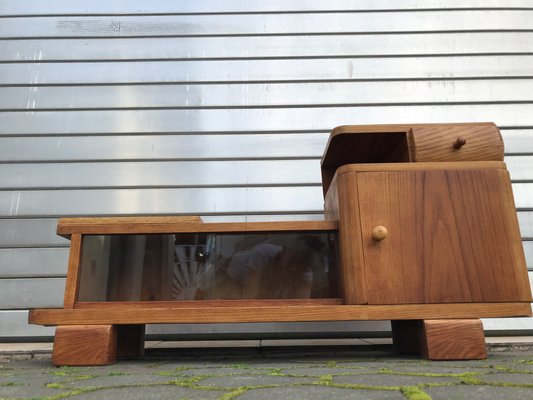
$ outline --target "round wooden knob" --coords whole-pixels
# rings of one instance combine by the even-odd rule
[[[372,234],[372,236],[373,240],[377,241],[381,241],[388,237],[389,234],[387,228],[383,226],[377,226],[373,229]]]
[[[462,137],[458,137],[455,141],[453,145],[453,146],[455,149],[459,149],[466,144],[466,139]]]

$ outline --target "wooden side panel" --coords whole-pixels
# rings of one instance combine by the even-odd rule
[[[81,365],[107,365],[113,363],[116,357],[116,344],[117,340],[116,329],[111,325],[75,325],[71,326],[59,326],[56,330],[53,349],[52,359],[53,365],[66,365],[70,366]]]
[[[64,300],[64,308],[73,308],[77,299],[78,291],[80,268],[82,245],[82,238],[80,234],[73,234],[71,238],[70,251],[68,265],[66,282]]]
[[[478,319],[472,319],[470,320],[424,320],[422,326],[423,331],[421,337],[421,355],[425,358],[432,360],[468,360],[487,359],[487,354],[482,322]]]
[[[345,173],[347,174],[338,175],[333,181],[327,194],[325,207],[326,213],[326,218],[336,218],[339,222],[339,253],[340,261],[339,265],[342,295],[345,304],[367,304],[366,285],[364,279],[364,267],[360,225],[359,216],[359,202],[357,194],[357,188],[356,173]]]
[[[360,202],[362,237],[366,265],[365,270],[369,304],[397,304],[422,303],[532,301],[525,262],[512,197],[508,175],[505,170],[483,170],[372,172],[357,173]],[[379,224],[388,228],[389,236],[381,241],[372,240],[371,232]]]
[[[413,144],[413,157],[415,162],[444,161],[502,161],[504,156],[504,147],[501,135],[495,124],[489,123],[479,123],[477,124],[447,124],[425,125],[413,126],[412,134]]]

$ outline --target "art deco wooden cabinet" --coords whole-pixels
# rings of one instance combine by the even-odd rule
[[[503,161],[503,143],[497,127],[491,123],[469,124],[342,126],[333,130],[322,160],[322,177],[325,202],[325,221],[209,224],[193,217],[61,219],[57,232],[72,238],[64,309],[31,310],[30,323],[58,325],[54,347],[54,363],[64,365],[113,363],[116,355],[137,355],[142,354],[144,323],[196,323],[353,320],[392,320],[393,340],[399,352],[417,352],[430,359],[473,359],[486,357],[483,329],[479,318],[531,316],[531,293],[509,176]]]

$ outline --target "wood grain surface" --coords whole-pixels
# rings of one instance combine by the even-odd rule
[[[482,160],[503,161],[504,155],[504,146],[502,137],[496,125],[491,123],[476,124],[456,125],[445,124],[434,126],[417,126],[412,128],[413,150],[412,158],[416,162],[441,161],[478,161]],[[455,145],[459,139],[460,146]]]
[[[82,246],[81,234],[74,234],[71,238],[69,257],[68,264],[64,298],[64,308],[73,308],[75,302],[76,302],[78,293],[80,269],[80,265]]]
[[[332,196],[336,191],[338,198],[337,200],[339,224],[339,239],[340,277],[342,296],[346,304],[364,304],[368,303],[366,283],[364,278],[365,270],[363,247],[363,243],[361,234],[359,208],[360,210],[359,197],[356,195],[357,191],[357,181],[356,176],[352,175],[342,175],[335,181],[335,186],[332,186],[333,190],[328,191],[328,196]]]
[[[357,173],[358,192],[351,194],[360,198],[361,225],[365,262],[365,275],[369,303],[378,304],[532,301],[526,265],[513,203],[510,182],[507,171],[494,169],[476,170],[439,170]],[[372,239],[372,230],[379,225],[385,226],[390,234],[387,238],[379,242]]]
[[[57,326],[54,342],[52,360],[54,365],[84,366],[99,365],[107,365],[113,363],[116,357],[116,328],[110,325],[87,325],[62,326]]]
[[[321,162],[323,188],[325,196],[337,168],[347,164],[362,163],[391,163],[457,161],[502,161],[504,154],[503,140],[499,131],[494,123],[449,123],[445,124],[412,124],[390,125],[347,125],[334,128],[329,137]]]
[[[337,229],[338,225],[336,221],[290,221],[268,222],[246,222],[224,223],[205,223],[197,221],[183,221],[176,217],[166,217],[150,218],[142,217],[134,218],[130,217],[120,218],[99,218],[63,218],[59,220],[57,230],[59,235],[66,236],[77,233],[82,234],[139,234],[162,233],[225,233],[229,232],[238,233],[254,232],[295,231],[333,231]]]
[[[225,307],[201,307],[158,308],[156,301],[153,308],[113,307],[111,303],[109,309],[37,309],[29,311],[29,323],[47,325],[117,324],[180,323],[214,323],[316,321],[380,320],[436,319],[434,317],[454,319],[489,318],[531,316],[531,303],[495,303],[437,304],[395,305],[324,305]]]
[[[469,320],[424,320],[422,326],[423,332],[421,336],[421,355],[425,358],[432,360],[474,360],[487,358],[487,353],[482,322],[478,319],[471,319]]]
[[[177,309],[181,308],[224,307],[251,307],[272,306],[276,307],[289,306],[343,305],[343,300],[340,298],[326,298],[322,299],[261,299],[231,300],[190,300],[168,301],[140,301],[86,302],[79,302],[75,304],[74,308],[81,309],[98,309],[121,308],[162,308]]]

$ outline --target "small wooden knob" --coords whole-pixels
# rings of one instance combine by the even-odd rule
[[[458,137],[455,141],[453,145],[453,146],[455,149],[459,149],[466,144],[466,139],[462,137]]]
[[[373,229],[372,234],[372,236],[373,240],[377,241],[381,241],[388,237],[389,234],[387,228],[383,226],[377,226]]]

